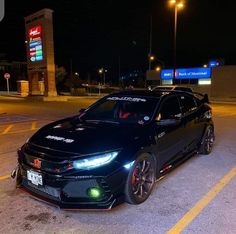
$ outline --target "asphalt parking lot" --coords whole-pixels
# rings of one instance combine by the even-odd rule
[[[9,177],[11,170],[16,166],[16,150],[39,128],[47,123],[63,117],[76,114],[80,108],[86,107],[96,100],[91,98],[62,103],[48,103],[36,101],[32,102],[14,98],[10,99],[0,98],[0,233],[182,233],[236,233],[236,143],[236,105],[220,104],[213,104],[213,110],[216,133],[216,141],[212,154],[208,156],[195,156],[179,167],[157,183],[151,196],[145,203],[135,206],[124,204],[110,211],[85,211],[64,211],[48,204],[42,203],[15,189],[14,181]]]

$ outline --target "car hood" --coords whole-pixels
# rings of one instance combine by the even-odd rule
[[[34,134],[30,141],[32,143],[35,145],[52,150],[64,151],[65,152],[70,152],[83,155],[86,154],[91,154],[123,148],[125,146],[138,139],[140,135],[141,131],[143,131],[143,126],[131,124],[116,124],[100,122],[79,122],[73,123],[73,120],[63,120],[65,121],[58,122],[48,125],[44,127]]]

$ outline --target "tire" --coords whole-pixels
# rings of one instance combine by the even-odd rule
[[[130,203],[131,204],[139,204],[143,202],[148,198],[151,193],[155,183],[156,177],[156,164],[154,158],[149,154],[140,154],[142,155],[138,156],[128,175],[125,188],[125,192],[126,202]]]
[[[212,125],[210,125],[206,127],[204,135],[203,135],[200,147],[199,154],[205,155],[209,155],[212,152],[214,140],[215,140],[214,129]]]

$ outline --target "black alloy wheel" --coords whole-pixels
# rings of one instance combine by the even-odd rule
[[[213,148],[214,141],[215,139],[214,130],[212,126],[208,126],[205,131],[205,133],[203,137],[200,150],[200,154],[207,155],[211,153]]]
[[[138,157],[131,170],[130,171],[127,182],[126,187],[126,201],[131,204],[139,204],[145,201],[149,196],[150,195],[155,183],[156,177],[156,168],[155,161],[151,155],[147,154],[143,154]]]

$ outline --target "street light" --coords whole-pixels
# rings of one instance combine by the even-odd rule
[[[153,60],[157,61],[157,63],[161,64],[161,67],[164,68],[164,62],[156,57],[157,56],[151,55],[149,57],[149,62],[150,66],[149,64],[149,70],[151,70],[152,69],[151,64],[151,62],[155,61]]]
[[[152,61],[156,58],[154,56],[150,56],[150,61]]]
[[[152,62],[156,59],[155,58],[153,55],[149,55],[149,71],[151,70],[151,66]]]
[[[176,74],[176,46],[177,30],[177,22],[178,14],[178,10],[180,10],[184,7],[184,3],[183,0],[170,0],[169,3],[171,7],[172,5],[175,9],[174,24],[174,45],[173,62],[173,83],[175,80],[176,76],[175,72]]]
[[[108,71],[106,69],[102,68],[101,68],[98,70],[99,74],[103,74],[103,84],[105,87],[105,73]]]
[[[150,61],[152,61],[156,58],[153,56],[152,56],[150,57]]]

